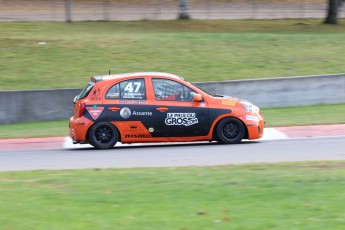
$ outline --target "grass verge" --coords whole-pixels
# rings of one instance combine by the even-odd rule
[[[345,124],[345,104],[335,104],[333,105],[323,105],[300,107],[274,108],[266,109],[261,109],[266,122],[266,127],[283,126],[306,125],[331,124]],[[15,138],[38,137],[61,136],[68,136],[68,121],[62,120],[60,121],[53,121],[37,122],[23,123],[8,125],[0,125],[0,138]]]
[[[109,170],[41,171],[0,173],[0,221],[2,229],[104,229],[245,229],[343,229],[345,222],[344,206],[345,166],[345,162],[307,162],[303,163],[259,164],[233,166],[182,168],[115,169]]]
[[[266,126],[270,127],[281,126],[287,126],[308,125],[331,124],[345,124],[345,104],[335,104],[331,105],[320,105],[300,107],[273,108],[266,109],[262,109],[263,114],[266,122]]]
[[[344,72],[345,50],[343,43],[345,39],[345,34],[343,26],[331,26],[323,25],[321,20],[310,19],[306,20],[211,20],[157,21],[119,22],[76,22],[72,23],[54,22],[30,22],[0,23],[0,67],[1,71],[0,90],[16,89],[75,88],[83,87],[90,76],[108,73],[109,68],[115,73],[142,71],[161,71],[174,73],[180,75],[193,82],[200,82],[214,80],[248,79],[259,78],[309,75]]]
[[[68,120],[58,120],[56,121],[51,121],[33,122],[21,123],[6,125],[0,125],[0,138],[22,138],[45,137],[50,137],[69,136]]]

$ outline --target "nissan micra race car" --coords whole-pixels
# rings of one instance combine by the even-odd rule
[[[178,76],[166,73],[146,72],[132,73],[94,76],[88,84],[74,100],[74,114],[69,121],[70,135],[74,143],[88,143],[99,149],[106,149],[111,148],[117,143],[172,142],[208,141],[217,141],[221,143],[232,144],[239,143],[243,139],[257,139],[262,137],[264,129],[264,120],[258,107],[247,101],[232,97],[209,94]]]

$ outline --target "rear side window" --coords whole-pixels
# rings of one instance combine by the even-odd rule
[[[144,79],[130,79],[132,80],[127,80],[114,85],[109,89],[106,95],[106,99],[121,99],[142,100],[146,100],[146,92],[145,83]]]
[[[90,81],[86,87],[82,90],[78,97],[78,99],[81,99],[87,97],[90,92],[94,86],[95,84],[94,82]]]

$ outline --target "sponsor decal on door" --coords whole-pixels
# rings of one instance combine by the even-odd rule
[[[167,113],[167,116],[165,120],[165,124],[168,125],[179,125],[190,126],[198,123],[198,118],[197,118],[195,113]]]

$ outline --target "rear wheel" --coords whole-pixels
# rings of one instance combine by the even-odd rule
[[[101,123],[97,123],[92,126],[89,132],[89,143],[93,146],[98,149],[107,149],[111,148],[115,145],[118,140],[119,137],[117,129],[111,124],[106,122],[99,122]]]
[[[217,135],[219,143],[232,144],[233,144],[241,142],[241,141],[245,135],[245,127],[243,123],[239,120],[235,118],[231,117],[229,117],[221,120],[218,124],[216,130]]]

